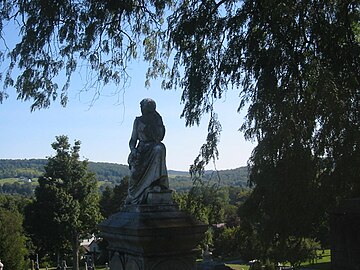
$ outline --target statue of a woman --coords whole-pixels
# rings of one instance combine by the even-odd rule
[[[165,133],[165,128],[161,116],[156,110],[156,102],[148,97],[140,102],[142,116],[136,118],[134,122],[133,129],[129,145],[131,152],[128,158],[129,167],[131,172],[129,183],[128,195],[126,199],[126,204],[146,204],[147,195],[149,191],[159,191],[169,189],[167,170],[165,161],[166,153],[165,145],[161,141],[163,140]]]

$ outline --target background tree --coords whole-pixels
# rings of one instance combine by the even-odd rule
[[[100,199],[100,210],[103,217],[107,218],[111,215],[115,213],[120,211],[121,207],[124,205],[126,196],[127,196],[128,186],[128,176],[125,176],[119,185],[114,185],[116,186],[112,188],[108,186],[107,186],[103,192]]]
[[[0,212],[2,212],[0,219],[0,236],[2,243],[0,249],[1,254],[5,254],[0,259],[4,262],[5,258],[10,263],[10,267],[14,265],[14,262],[19,261],[19,263],[15,268],[23,266],[28,266],[28,255],[32,253],[34,249],[32,241],[27,232],[23,227],[25,210],[32,201],[32,199],[17,194],[13,195],[4,194],[0,194]],[[16,252],[17,249],[19,254],[12,254],[12,252]],[[11,245],[8,248],[7,245]],[[3,251],[7,249],[9,251]],[[9,233],[10,235],[5,235]]]
[[[48,158],[48,163],[45,167],[45,174],[38,179],[39,184],[35,192],[36,200],[29,209],[27,214],[32,232],[37,240],[36,245],[43,248],[47,251],[59,252],[67,246],[65,245],[70,245],[73,253],[73,265],[74,269],[78,269],[78,260],[80,240],[96,231],[96,226],[100,220],[101,216],[99,210],[99,201],[97,181],[93,173],[88,172],[87,167],[87,161],[79,161],[80,142],[76,140],[73,147],[69,144],[67,136],[56,136],[56,141],[51,145],[56,152],[56,156]]]
[[[7,209],[0,205],[0,248],[1,260],[4,265],[4,268],[7,269],[22,270],[28,267],[26,259],[28,252],[26,248],[26,238],[23,229],[22,225],[23,219],[22,215],[17,211],[13,209]]]
[[[224,202],[223,198],[220,193],[220,189],[215,185],[211,185],[207,182],[201,181],[198,179],[190,190],[190,192],[174,193],[174,201],[178,204],[180,209],[187,212],[197,219],[209,225],[209,228],[205,234],[205,238],[201,244],[203,249],[206,245],[213,245],[213,232],[212,225],[224,222],[224,210],[223,208]]]
[[[201,181],[197,181],[190,191],[185,193],[176,193],[174,196],[175,201],[179,204],[179,208],[186,211],[191,214],[198,219],[210,225],[213,224],[224,222],[224,211],[223,207],[222,207],[225,203],[220,193],[220,189],[215,185],[209,185],[208,183]]]
[[[19,194],[14,195],[0,194],[0,208],[6,209],[13,212],[18,212],[22,215],[24,214],[25,210],[25,209],[32,201],[30,198],[18,195]]]

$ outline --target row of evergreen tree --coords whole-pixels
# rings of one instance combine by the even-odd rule
[[[29,197],[34,195],[34,186],[30,183],[24,183],[20,184],[19,182],[10,183],[6,182],[7,183],[0,184],[0,195],[1,193],[6,194],[17,194]]]

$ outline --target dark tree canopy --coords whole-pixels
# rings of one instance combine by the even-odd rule
[[[248,140],[255,140],[259,143],[254,149],[249,161],[250,169],[250,182],[256,187],[245,207],[245,217],[252,225],[257,224],[263,247],[275,247],[291,242],[300,244],[302,239],[318,237],[321,225],[326,217],[325,210],[331,208],[342,198],[360,196],[360,125],[360,2],[354,1],[183,1],[169,19],[169,42],[175,49],[173,81],[183,88],[184,114],[189,124],[196,123],[205,112],[213,112],[213,100],[220,98],[230,86],[240,89],[240,110],[245,104],[249,105],[246,120],[241,129]],[[209,129],[209,139],[202,149],[203,161],[214,153],[217,127],[213,129],[216,118],[211,117]],[[184,66],[184,74],[176,72],[180,66]]]
[[[138,57],[139,48],[140,44],[144,46],[143,55],[145,59],[150,61],[155,58],[156,48],[160,46],[160,27],[163,22],[164,7],[171,1],[165,0],[137,1],[133,0],[119,1],[110,0],[104,1],[83,0],[77,1],[58,0],[42,1],[25,1],[15,0],[9,1],[1,0],[0,5],[0,35],[2,39],[2,43],[0,55],[2,59],[6,56],[10,58],[9,67],[2,77],[5,88],[12,86],[17,90],[19,100],[32,100],[31,110],[48,107],[52,101],[59,98],[62,105],[67,105],[67,91],[69,87],[71,77],[78,67],[84,63],[94,77],[88,86],[98,87],[114,81],[117,85],[125,84],[128,77],[126,70],[129,61]],[[20,41],[12,48],[7,47],[7,35],[4,30],[13,32],[19,28]],[[56,81],[58,74],[66,77],[65,83],[59,85]],[[9,95],[6,91],[0,91],[0,102]],[[20,75],[14,78],[15,68],[20,70]]]
[[[32,100],[32,110],[47,107],[57,98],[65,106],[71,77],[79,66],[85,65],[94,77],[92,83],[98,86],[114,81],[119,87],[127,82],[126,66],[131,60],[140,56],[150,64],[147,77],[152,78],[162,75],[164,89],[179,87],[183,90],[182,100],[184,107],[183,115],[188,125],[198,124],[203,113],[210,113],[209,135],[193,168],[198,169],[217,156],[216,146],[219,140],[221,127],[213,108],[214,100],[221,98],[229,87],[240,88],[239,110],[246,103],[250,104],[246,121],[242,128],[247,138],[274,144],[274,152],[265,155],[278,155],[277,151],[295,140],[308,146],[320,156],[341,156],[339,148],[346,144],[351,151],[353,144],[346,139],[346,130],[358,132],[359,66],[359,3],[355,1],[236,1],[230,0],[208,1],[182,1],[175,3],[168,0],[134,1],[93,1],[89,0],[73,1],[13,1],[0,1],[2,48],[1,56],[10,58],[9,68],[2,76],[5,88],[0,94],[0,102],[8,95],[6,87],[14,86],[20,100]],[[12,48],[6,47],[6,25],[13,22],[20,31],[21,40]],[[60,73],[68,79],[63,85],[59,85],[56,78]],[[289,139],[278,139],[279,136]]]

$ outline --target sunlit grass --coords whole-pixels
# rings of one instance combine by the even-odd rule
[[[318,259],[317,259],[313,262],[306,262],[301,264],[302,267],[311,269],[315,269],[330,270],[331,268],[331,255],[330,250],[320,250],[316,253],[318,254]],[[234,270],[247,270],[250,268],[249,265],[237,264],[224,264]]]
[[[1,179],[0,180],[0,184],[8,183],[12,184],[16,182],[23,183],[25,182],[23,181],[21,181],[17,178],[3,178]]]
[[[319,269],[330,270],[331,268],[331,252],[328,248],[328,250],[324,250],[324,252],[321,250],[320,249],[317,253],[318,255],[318,259],[313,262],[307,262],[302,264],[303,267],[314,269]]]
[[[8,183],[12,184],[16,183],[23,184],[27,182],[24,180],[22,180],[18,178],[1,178],[0,180],[0,184]],[[33,185],[38,185],[37,178],[33,178],[31,183]]]
[[[234,270],[248,270],[249,268],[249,266],[247,265],[231,264],[224,264]]]

